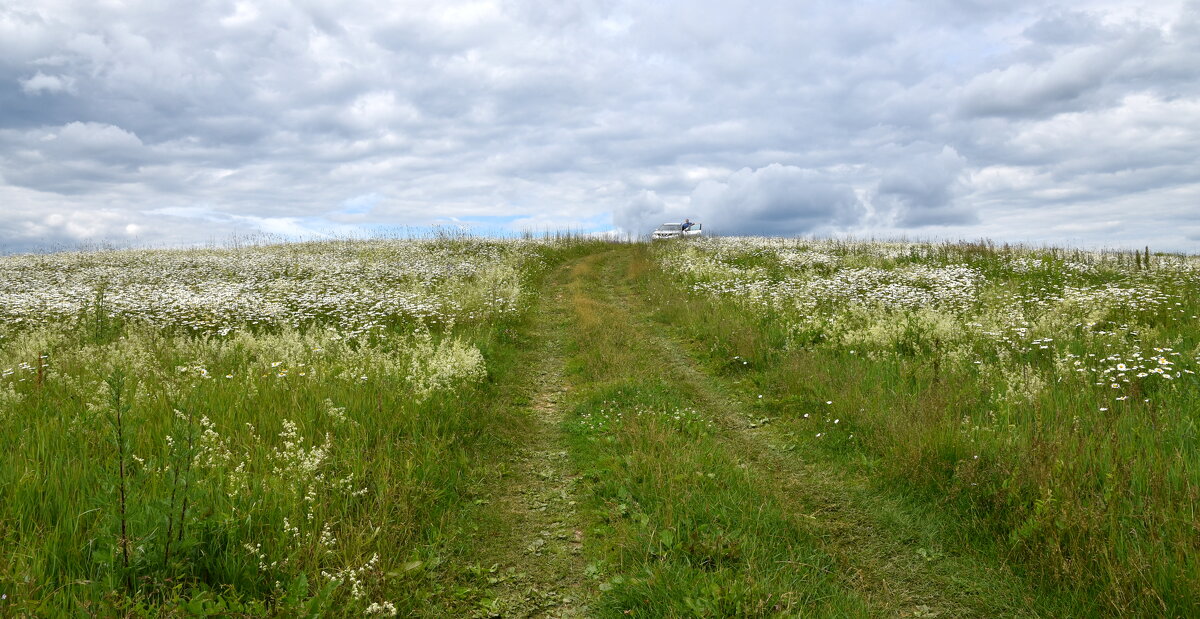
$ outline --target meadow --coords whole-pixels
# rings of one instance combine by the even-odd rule
[[[1101,612],[1182,617],[1196,612],[1200,601],[1200,448],[1200,367],[1200,257],[1141,252],[1012,247],[988,243],[948,244],[749,238],[730,238],[655,246],[654,259],[670,281],[659,286],[661,319],[704,345],[703,353],[714,371],[742,377],[762,394],[759,407],[764,416],[791,423],[796,445],[827,453],[842,465],[863,467],[868,475],[951,509],[977,544],[992,544],[1034,577],[1095,596]]]
[[[298,614],[390,614],[420,605],[429,588],[409,586],[441,539],[452,537],[458,510],[473,499],[476,469],[512,419],[496,408],[494,377],[512,360],[514,327],[530,304],[540,273],[582,243],[550,239],[494,241],[444,237],[421,241],[348,241],[186,251],[106,251],[13,256],[0,260],[0,417],[8,429],[0,438],[5,463],[0,468],[0,614],[211,612]]]
[[[0,257],[0,598],[0,614],[35,616],[793,616],[1193,615],[1200,610],[1200,427],[1200,258],[1183,255],[947,243],[725,238],[646,244],[560,238],[491,239],[445,236],[418,240],[351,240],[209,249],[69,252]]]

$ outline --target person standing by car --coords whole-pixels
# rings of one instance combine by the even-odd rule
[[[682,225],[682,231],[685,232],[689,231],[694,224],[686,217]]]

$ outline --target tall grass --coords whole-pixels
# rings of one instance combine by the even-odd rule
[[[1008,555],[1037,579],[1091,595],[1110,614],[1189,616],[1200,612],[1198,400],[1200,265],[1190,256],[967,244],[864,243],[760,239],[731,239],[633,247],[634,259],[610,253],[581,260],[568,291],[572,320],[567,357],[572,455],[586,476],[589,574],[603,587],[597,612],[727,616],[812,611],[862,615],[862,602],[829,574],[830,560],[714,431],[715,414],[665,358],[607,285],[634,280],[662,323],[687,338],[708,367],[761,397],[749,405],[788,430],[796,453],[862,468],[883,484],[936,503],[962,518],[964,535]],[[548,267],[605,247],[573,238],[493,241],[445,235],[414,241],[352,241],[180,251],[111,251],[11,257],[0,260],[0,422],[0,615],[435,614],[462,601],[457,576],[494,461],[519,437],[525,418],[505,398],[530,370],[526,319]]]
[[[453,573],[445,564],[462,537],[489,460],[500,454],[520,417],[497,396],[523,374],[521,327],[546,267],[592,247],[576,239],[495,242],[465,237],[406,242],[345,242],[216,250],[107,252],[7,258],[0,265],[0,314],[7,318],[0,332],[0,448],[5,454],[0,479],[0,614],[60,615],[78,613],[143,615],[274,614],[278,616],[415,613],[452,595]],[[158,286],[176,286],[187,299],[160,296]],[[29,281],[59,284],[31,291]]]
[[[764,394],[761,410],[794,428],[797,445],[849,464],[863,462],[880,481],[923,495],[959,513],[978,543],[998,546],[1040,579],[1092,595],[1111,614],[1190,616],[1200,611],[1200,539],[1196,507],[1200,494],[1200,389],[1195,373],[1200,356],[1200,264],[1195,257],[968,244],[934,244],[764,239],[725,239],[660,245],[646,250],[663,270],[648,272],[646,285],[660,320],[687,335],[710,366]]]

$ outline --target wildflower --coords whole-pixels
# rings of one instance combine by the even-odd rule
[[[372,615],[394,616],[397,614],[397,610],[393,603],[389,601],[381,602],[374,602],[364,610],[365,614]]]

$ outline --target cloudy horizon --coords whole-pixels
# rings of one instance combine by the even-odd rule
[[[0,254],[97,242],[178,247],[261,233],[281,238],[320,238],[452,225],[493,233],[565,229],[601,234],[646,234],[658,223],[691,217],[713,233],[967,239],[1200,252],[1200,2],[953,2],[949,1],[763,2],[742,6],[714,2],[536,1],[355,3],[207,1],[180,5],[114,0],[89,3],[21,0],[0,4]]]

